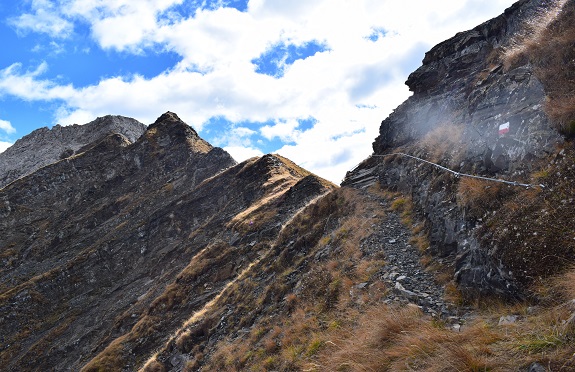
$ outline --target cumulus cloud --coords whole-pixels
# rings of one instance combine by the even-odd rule
[[[67,100],[74,96],[75,92],[74,88],[70,85],[61,86],[56,82],[48,80],[42,80],[41,76],[48,68],[47,63],[43,62],[35,69],[30,71],[22,71],[22,65],[19,63],[15,63],[4,69],[0,70],[0,95],[7,94],[31,101],[34,100],[53,100],[58,99]]]
[[[9,134],[15,133],[16,131],[16,130],[11,124],[9,121],[1,120],[0,118],[0,130],[1,130]]]
[[[249,159],[253,157],[258,157],[264,155],[262,151],[256,148],[251,147],[235,146],[225,146],[223,149],[229,153],[237,162],[241,162],[245,160]]]
[[[214,145],[226,148],[238,149],[242,147],[246,148],[249,153],[253,152],[253,142],[252,138],[257,132],[248,128],[244,127],[235,127],[233,125],[227,128],[219,128],[223,133],[219,135],[214,137],[213,136],[211,141]],[[240,151],[238,150],[234,150],[235,152]]]
[[[262,153],[261,143],[283,142],[272,149],[326,178],[339,182],[347,170],[371,153],[371,143],[378,132],[379,123],[410,94],[403,83],[409,73],[419,65],[426,49],[460,31],[470,28],[501,12],[513,0],[494,0],[484,6],[477,0],[403,0],[360,0],[351,2],[347,0],[250,0],[245,11],[221,6],[223,1],[145,0],[136,2],[129,0],[33,0],[30,11],[11,21],[21,30],[44,33],[56,37],[69,35],[77,22],[88,26],[92,37],[100,48],[128,53],[171,51],[181,57],[178,63],[160,74],[147,78],[138,75],[107,77],[92,85],[84,86],[61,85],[44,77],[49,66],[45,63],[26,71],[20,63],[0,70],[0,94],[7,94],[27,100],[55,101],[59,106],[54,115],[58,124],[86,123],[96,117],[112,113],[135,117],[145,123],[151,123],[162,112],[172,110],[202,133],[216,133],[211,141],[225,148],[238,160]],[[214,131],[214,117],[225,119],[230,124],[226,133]],[[315,118],[310,127],[301,128],[301,118]]]
[[[296,141],[301,134],[302,133],[298,130],[299,124],[296,120],[292,119],[287,121],[280,121],[272,125],[266,125],[260,128],[260,131],[263,137],[271,140],[277,137],[283,142],[291,143]]]

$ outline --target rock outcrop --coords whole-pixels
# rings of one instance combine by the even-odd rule
[[[495,294],[514,297],[519,295],[512,273],[500,264],[494,248],[481,242],[475,231],[484,216],[473,216],[458,202],[456,177],[415,159],[402,156],[380,156],[401,151],[463,173],[520,180],[526,180],[537,161],[554,152],[557,144],[563,141],[561,135],[552,127],[544,110],[545,91],[529,63],[518,63],[508,69],[503,65],[502,54],[514,36],[520,34],[525,22],[546,8],[541,1],[523,0],[513,5],[500,16],[437,45],[426,54],[422,66],[410,75],[406,83],[414,94],[382,122],[379,135],[373,144],[375,157],[368,159],[357,169],[347,175],[344,185],[359,184],[365,179],[377,178],[382,186],[402,191],[411,195],[422,217],[426,218],[432,252],[438,257],[450,257],[456,261],[456,278],[461,288],[468,293]]]
[[[38,129],[20,139],[8,149],[0,154],[0,188],[21,177],[31,173],[40,168],[71,156],[80,151],[86,146],[100,140],[107,134],[115,133],[123,135],[130,142],[134,142],[146,131],[146,126],[134,119],[126,117],[107,115],[84,125],[61,126],[57,125],[50,129],[46,127]]]

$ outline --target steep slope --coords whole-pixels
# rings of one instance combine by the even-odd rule
[[[2,364],[13,369],[46,367],[73,368],[98,345],[99,339],[105,336],[116,315],[151,287],[161,286],[186,263],[167,264],[178,256],[175,242],[169,241],[170,231],[157,232],[157,224],[168,212],[162,211],[165,206],[207,178],[234,164],[234,160],[221,149],[213,148],[173,114],[168,113],[161,116],[138,141],[132,144],[121,134],[113,134],[83,152],[43,168],[10,184],[0,191],[2,210],[0,246],[5,247],[2,254],[0,309],[3,319],[1,332],[3,339]]]
[[[425,162],[433,162],[457,172],[539,185],[541,181],[531,177],[534,172],[546,166],[564,146],[564,131],[558,130],[547,109],[552,80],[541,78],[541,70],[559,70],[565,61],[537,65],[526,58],[518,58],[509,64],[508,51],[516,47],[517,40],[525,34],[528,25],[536,25],[543,30],[553,25],[550,14],[564,20],[560,33],[572,31],[568,9],[573,6],[573,1],[552,3],[528,0],[523,0],[516,3],[503,14],[469,31],[463,32],[440,44],[427,53],[420,68],[409,76],[407,83],[414,94],[382,122],[379,135],[373,144],[374,155],[349,174],[343,184],[358,185],[378,180],[382,186],[403,192],[412,197],[419,213],[425,220],[431,245],[429,249],[436,257],[448,257],[455,265],[455,277],[460,287],[468,296],[487,295],[521,298],[525,293],[522,289],[540,275],[544,278],[568,265],[575,247],[558,228],[547,231],[548,236],[564,235],[563,244],[551,253],[555,258],[546,260],[546,267],[553,269],[543,272],[533,259],[526,257],[525,264],[519,265],[517,260],[503,259],[512,255],[515,250],[485,232],[485,227],[500,230],[514,228],[515,220],[502,218],[496,226],[493,217],[500,210],[517,209],[523,201],[537,193],[522,194],[520,188],[500,183],[461,177]],[[519,243],[529,245],[535,242],[519,239]],[[561,199],[571,200],[568,192]],[[524,210],[525,219],[532,212]],[[555,86],[568,83],[555,81]]]
[[[400,292],[390,291],[385,280],[389,272],[398,269],[384,262],[395,243],[401,249],[408,249],[409,232],[384,211],[389,204],[385,197],[372,191],[360,192],[346,188],[333,191],[316,199],[285,224],[269,250],[265,252],[218,294],[210,304],[193,314],[170,339],[146,364],[144,371],[163,370],[223,370],[228,371],[245,370],[256,371],[265,370],[292,371],[318,368],[316,355],[325,345],[326,330],[352,325],[363,311],[402,296],[403,305],[409,303]],[[432,314],[434,305],[428,301],[430,296],[422,294],[420,300],[422,306]]]
[[[42,167],[53,163],[72,155],[85,146],[100,140],[109,134],[114,133],[121,134],[133,143],[145,132],[146,126],[134,119],[125,117],[108,115],[97,119],[85,125],[60,126],[56,125],[52,129],[44,128],[39,129],[20,139],[8,149],[0,154],[0,188],[21,177],[31,173]]]
[[[550,101],[571,102],[574,85],[560,65],[571,65],[573,40],[564,31],[571,30],[575,1],[558,2],[560,9],[535,37],[524,35],[525,25],[550,14],[549,3],[521,0],[499,17],[434,47],[408,82],[415,94],[383,122],[373,155],[350,174],[340,189],[276,154],[237,163],[222,149],[212,147],[173,113],[165,113],[135,142],[115,132],[0,189],[0,364],[4,370],[165,371],[217,371],[514,370],[525,371],[575,369],[575,271],[563,270],[574,262],[575,244],[572,213],[575,148],[567,137],[575,109],[565,106],[558,117],[549,114]],[[461,172],[546,186],[526,188],[454,175],[421,160],[434,162]],[[511,304],[484,297],[496,294],[506,299],[527,297],[529,301]],[[510,131],[499,135],[499,124],[509,122]],[[552,67],[561,81],[542,73]]]
[[[86,366],[85,370],[89,371],[119,367],[130,370],[141,367],[146,358],[171,338],[174,333],[196,312],[210,307],[210,303],[225,289],[241,277],[243,272],[258,263],[262,256],[273,256],[271,246],[285,222],[312,199],[334,188],[334,186],[304,171],[285,159],[273,154],[239,164],[204,182],[193,192],[168,208],[177,220],[179,215],[215,207],[215,212],[203,213],[210,216],[203,224],[190,233],[186,242],[187,250],[195,249],[193,257],[170,285],[135,320],[128,311],[116,324],[125,331]],[[194,215],[188,215],[187,220],[196,220]]]
[[[190,310],[202,305],[215,295],[216,289],[232,278],[265,247],[265,238],[276,233],[283,222],[309,199],[334,187],[278,156],[267,156],[237,165],[227,153],[208,144],[173,113],[165,113],[133,145],[121,134],[114,134],[77,154],[45,167],[12,183],[0,191],[2,210],[0,246],[7,248],[2,251],[0,308],[2,344],[1,363],[10,370],[77,370],[136,324],[141,316],[158,311],[167,315],[161,319],[163,328],[140,347],[142,352],[156,348],[188,313],[184,309],[172,317],[160,306],[163,291],[168,291],[189,264],[212,254],[221,256],[216,265],[205,267],[194,266],[194,270],[204,270],[214,289],[201,288],[190,305]]]

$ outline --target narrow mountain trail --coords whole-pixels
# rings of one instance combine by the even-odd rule
[[[467,309],[459,307],[445,300],[445,286],[437,281],[433,273],[426,269],[421,262],[421,255],[416,247],[409,243],[412,233],[401,221],[399,212],[391,209],[391,202],[381,195],[368,191],[367,186],[359,189],[367,198],[381,206],[386,211],[385,216],[376,224],[372,226],[373,233],[361,243],[361,251],[367,255],[383,250],[386,263],[379,271],[379,279],[387,284],[390,289],[384,300],[388,305],[406,305],[411,303],[420,307],[424,313],[456,325],[463,322],[464,313]]]

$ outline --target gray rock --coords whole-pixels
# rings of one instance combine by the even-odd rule
[[[528,369],[528,372],[545,372],[548,370],[540,364],[535,362],[530,365]]]
[[[406,83],[414,94],[381,123],[379,134],[373,144],[374,155],[383,155],[396,152],[398,148],[422,159],[433,161],[458,172],[505,178],[517,173],[529,172],[534,162],[544,157],[563,141],[561,135],[550,126],[549,120],[543,110],[545,98],[544,86],[537,79],[530,65],[522,65],[506,71],[495,56],[500,48],[510,42],[512,37],[521,30],[523,22],[536,14],[544,4],[537,0],[523,0],[517,2],[500,16],[439,44],[426,53],[422,66],[410,75]],[[480,237],[476,236],[478,223],[457,202],[455,195],[456,178],[428,164],[409,158],[396,155],[387,158],[371,157],[349,174],[341,185],[353,185],[353,175],[368,168],[379,176],[379,183],[383,186],[412,196],[416,210],[424,217],[429,231],[430,251],[435,257],[452,259],[459,257],[455,263],[458,283],[465,295],[499,295],[507,297],[521,298],[521,294],[509,269],[501,267],[496,247],[482,245]],[[444,123],[453,123],[461,133],[453,143],[446,145],[438,159],[431,159],[430,149],[420,146],[420,140]],[[499,136],[499,125],[510,123],[510,132]],[[438,138],[431,149],[442,145],[443,140]],[[450,132],[441,134],[446,137],[454,135]]]
[[[412,300],[416,300],[418,296],[415,292],[410,291],[404,288],[402,284],[398,282],[396,282],[394,289],[397,294],[407,299]]]
[[[97,119],[87,124],[66,126],[55,125],[51,130],[45,127],[36,130],[20,139],[12,146],[0,154],[0,189],[15,180],[45,166],[69,157],[91,144],[101,141],[112,132],[123,136],[131,143],[135,142],[146,130],[146,126],[138,121],[128,117],[108,115]]]
[[[297,233],[293,234],[282,255],[263,254],[262,241],[269,242],[277,239],[282,227],[311,201],[336,187],[311,174],[307,175],[279,156],[267,155],[237,164],[228,153],[202,140],[193,129],[172,113],[165,113],[133,144],[122,134],[114,133],[70,157],[45,166],[7,185],[0,192],[0,247],[11,247],[10,262],[3,261],[0,276],[2,288],[18,288],[0,297],[0,337],[5,340],[2,351],[14,356],[2,368],[6,370],[79,370],[116,338],[129,333],[148,310],[158,313],[152,337],[137,334],[122,345],[122,370],[137,370],[140,363],[177,331],[189,316],[203,307],[251,263],[267,260],[257,271],[266,272],[280,256],[288,262],[307,248]],[[253,232],[248,225],[238,228],[236,217],[263,199],[271,204],[257,204],[259,208],[273,208],[274,214],[257,222],[261,225]],[[193,277],[185,275],[185,267],[204,252],[209,256]],[[223,336],[230,322],[220,314],[209,332],[220,332],[210,340]],[[176,288],[181,296],[171,305],[160,298],[168,286]],[[179,355],[173,360],[172,351],[161,361],[168,367],[183,364]],[[299,268],[282,278],[296,285],[303,275]],[[285,183],[280,192],[275,188],[265,188],[271,180]],[[34,331],[22,334],[22,324],[34,324]],[[22,345],[45,345],[41,349],[17,346],[11,340],[17,340]],[[82,132],[83,127],[71,127]]]
[[[507,315],[509,316],[504,316],[500,317],[498,324],[500,326],[505,326],[514,324],[518,321],[519,317],[520,316],[514,315]]]
[[[389,278],[390,280],[394,280],[397,277],[401,275],[397,272],[393,272],[389,274]]]

